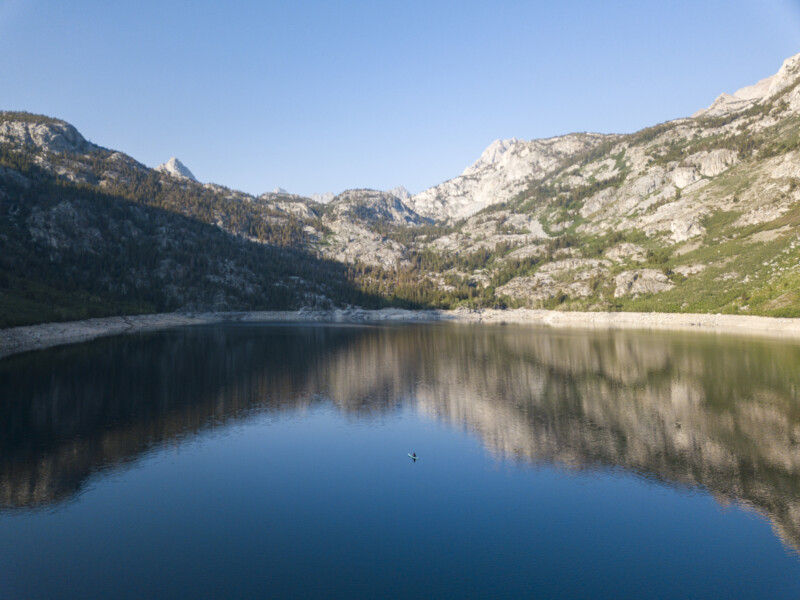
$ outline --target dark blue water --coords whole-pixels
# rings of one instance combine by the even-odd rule
[[[557,333],[530,329],[463,327],[308,327],[225,326],[110,339],[0,360],[0,598],[266,598],[486,597],[503,598],[798,598],[800,594],[800,351],[798,345],[679,335]]]

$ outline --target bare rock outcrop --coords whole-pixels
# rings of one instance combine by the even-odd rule
[[[643,294],[654,294],[672,289],[674,286],[666,275],[660,271],[653,269],[640,269],[628,271],[621,273],[615,277],[616,288],[614,295],[617,298],[629,295],[636,296]]]
[[[32,147],[40,151],[57,153],[72,152],[84,152],[92,147],[78,131],[75,127],[65,122],[55,120],[43,122],[11,121],[0,122],[0,143],[7,143],[15,146]]]
[[[734,151],[727,149],[718,149],[710,152],[704,152],[693,155],[687,159],[687,162],[696,165],[699,169],[701,175],[705,177],[715,177],[722,173],[732,166],[736,165],[739,161],[738,155]]]
[[[645,251],[641,246],[630,243],[622,243],[607,250],[604,254],[606,258],[617,261],[630,260],[632,261],[641,262],[645,260]]]
[[[380,221],[412,226],[421,224],[427,221],[406,204],[395,193],[364,189],[347,190],[335,198],[330,203],[331,214],[333,219],[348,218],[352,220],[370,223]]]
[[[572,298],[584,298],[590,296],[594,288],[593,282],[607,273],[609,261],[598,259],[568,258],[545,264],[532,276],[525,276],[513,278],[498,290],[499,294],[512,298],[542,301],[562,295]]]
[[[606,140],[615,137],[596,134],[571,134],[564,136],[534,141],[520,141],[515,138],[508,140],[497,140],[490,145],[476,162],[465,170],[462,175],[420,193],[409,199],[409,205],[420,214],[434,219],[443,220],[463,218],[474,214],[488,206],[509,200],[524,189],[530,180],[540,178],[560,166],[565,159],[592,148]]]

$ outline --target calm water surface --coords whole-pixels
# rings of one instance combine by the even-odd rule
[[[108,339],[0,360],[0,598],[377,598],[381,597],[608,598],[799,598],[800,585],[800,345],[691,335],[556,332],[514,327],[424,326],[391,327],[217,326]],[[406,454],[414,450],[422,458],[414,464]]]

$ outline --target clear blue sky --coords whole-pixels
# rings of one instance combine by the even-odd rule
[[[199,178],[257,194],[279,186],[300,194],[364,187],[384,189],[403,184],[414,193],[459,174],[496,138],[534,139],[577,131],[626,132],[691,113],[711,103],[720,92],[731,92],[776,72],[784,58],[800,52],[800,0],[752,0],[513,2],[370,1],[366,2],[151,2],[0,0],[0,109],[25,110],[71,121],[92,142],[128,153],[150,167],[177,155]]]

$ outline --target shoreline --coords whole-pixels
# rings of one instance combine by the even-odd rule
[[[0,329],[0,359],[19,353],[93,340],[97,338],[127,333],[136,333],[188,326],[224,323],[401,323],[430,323],[437,322],[487,324],[514,324],[543,327],[579,329],[609,330],[622,329],[652,331],[687,331],[781,339],[800,339],[800,318],[782,318],[739,315],[708,314],[608,312],[569,312],[527,309],[500,310],[496,309],[474,310],[467,309],[447,310],[411,310],[388,308],[377,310],[350,309],[246,312],[203,313],[169,313],[110,317]]]

